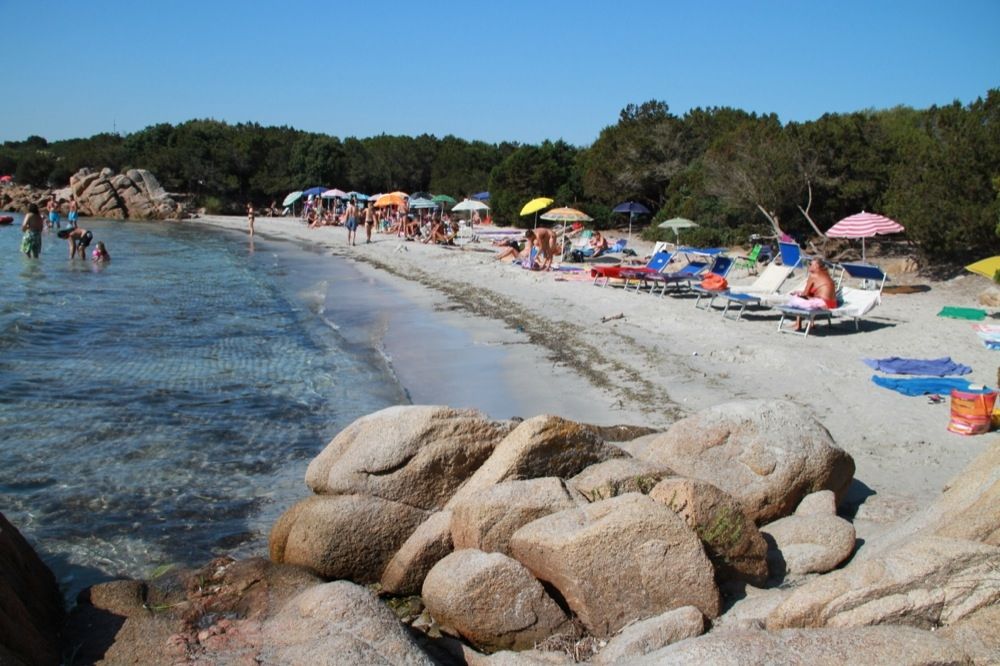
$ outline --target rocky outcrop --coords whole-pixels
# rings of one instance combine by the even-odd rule
[[[419,594],[426,575],[437,562],[453,551],[453,543],[451,529],[452,514],[449,510],[435,513],[418,527],[402,545],[386,566],[381,578],[382,591],[388,594],[401,595]]]
[[[439,510],[493,452],[498,443],[510,432],[511,423],[492,421],[476,410],[458,410],[435,406],[400,406],[387,408],[356,420],[337,435],[309,465],[305,482],[317,494],[366,494],[428,510]]]
[[[900,624],[929,629],[954,623],[978,610],[1000,602],[1000,548],[970,541],[932,537],[925,537],[907,543],[877,559],[862,561],[812,580],[795,589],[768,617],[767,629],[865,626],[881,624]]]
[[[503,554],[467,549],[454,552],[438,562],[425,579],[422,592],[424,602],[442,630],[463,637],[478,649],[490,652],[505,649],[523,650],[564,629],[571,630],[566,614],[524,566]]]
[[[572,422],[555,416],[541,415],[524,421],[500,442],[493,453],[451,500],[452,504],[461,501],[467,496],[504,481],[548,477],[570,478],[590,465],[606,460],[627,455],[624,451],[605,442],[594,427]]]
[[[0,512],[0,663],[8,663],[3,657],[28,665],[52,665],[60,663],[59,632],[63,617],[62,599],[54,576],[17,529]]]
[[[566,482],[554,477],[505,482],[465,496],[462,500],[452,504],[451,531],[455,549],[472,548],[487,552],[509,553],[510,538],[520,527],[549,514],[587,504],[586,499],[581,494],[567,486]]]
[[[391,559],[416,528],[429,517],[429,513],[408,505],[363,495],[339,495],[335,496],[314,496],[300,502],[282,516],[273,528],[270,537],[270,553],[272,561],[303,566],[328,579],[346,579],[361,583],[377,582]]]
[[[647,618],[681,606],[694,605],[707,617],[714,618],[719,614],[719,595],[713,579],[713,569],[698,538],[674,512],[644,495],[632,493],[578,508],[565,510],[534,521],[518,530],[511,539],[511,553],[537,577],[556,588],[585,627],[595,636],[607,637],[633,621]]]
[[[106,168],[96,172],[84,167],[70,178],[70,188],[78,203],[80,215],[113,219],[177,219],[184,216],[183,209],[161,186],[153,174],[143,169],[131,169],[121,174],[116,174]]]
[[[591,465],[569,480],[570,485],[578,490],[591,502],[633,492],[648,494],[657,483],[665,477],[671,475],[672,471],[665,467],[632,457],[621,457]]]
[[[692,606],[685,606],[651,618],[629,625],[611,639],[592,661],[596,664],[621,664],[628,663],[639,657],[682,640],[699,636],[704,632],[704,617],[698,609]]]
[[[854,526],[835,514],[833,492],[823,491],[806,497],[794,514],[763,526],[760,531],[770,538],[773,547],[768,555],[772,571],[779,576],[791,574],[825,573],[834,569],[847,559],[854,552],[856,535]]]
[[[705,480],[733,496],[741,503],[746,514],[759,525],[790,514],[806,494],[829,488],[841,500],[854,476],[854,460],[834,443],[828,431],[805,409],[788,401],[752,400],[728,403],[709,408],[676,423],[650,443],[643,454],[648,460],[668,467],[679,475]]]
[[[753,522],[744,513],[741,506],[733,497],[709,483],[695,479],[674,477],[662,480],[649,494],[650,498],[667,506],[685,520],[688,526],[697,534],[714,566],[717,581],[740,580],[760,586],[768,577],[767,543]]]

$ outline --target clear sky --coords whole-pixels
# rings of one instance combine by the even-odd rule
[[[0,108],[0,142],[39,135],[51,140],[85,137],[101,132],[131,133],[160,122],[176,124],[196,118],[286,126],[338,136],[452,134],[469,140],[534,142],[560,138],[579,146],[589,145],[626,104],[662,99],[679,116],[692,107],[728,106],[777,115],[784,121],[812,120],[826,112],[970,102],[1000,86],[1000,0],[890,0],[577,1],[411,2],[288,0],[282,2],[217,0],[150,2],[0,0],[5,59],[2,78],[8,98]]]

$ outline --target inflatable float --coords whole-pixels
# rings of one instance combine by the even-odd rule
[[[14,218],[12,216],[6,215],[2,215],[4,216],[0,216],[0,225],[8,225],[12,223]]]

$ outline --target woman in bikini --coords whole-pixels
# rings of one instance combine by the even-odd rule
[[[808,271],[809,275],[802,290],[791,292],[787,305],[798,308],[810,310],[827,309],[831,310],[837,308],[836,293],[836,287],[822,260],[818,257],[811,260]],[[801,318],[797,316],[795,330],[799,330],[801,326]]]

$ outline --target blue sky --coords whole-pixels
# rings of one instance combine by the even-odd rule
[[[812,120],[826,112],[970,102],[1000,85],[1000,0],[934,1],[746,1],[492,2],[330,2],[290,0],[281,3],[219,0],[148,2],[0,0],[6,56],[3,78],[9,96],[0,113],[0,141],[24,139],[33,134],[55,141],[114,130],[127,134],[159,122],[177,123],[196,118],[287,126],[339,136],[451,134],[470,140],[535,142],[560,138],[579,146],[590,144],[626,104],[663,99],[677,115],[695,107],[728,106],[777,115],[784,121]]]

